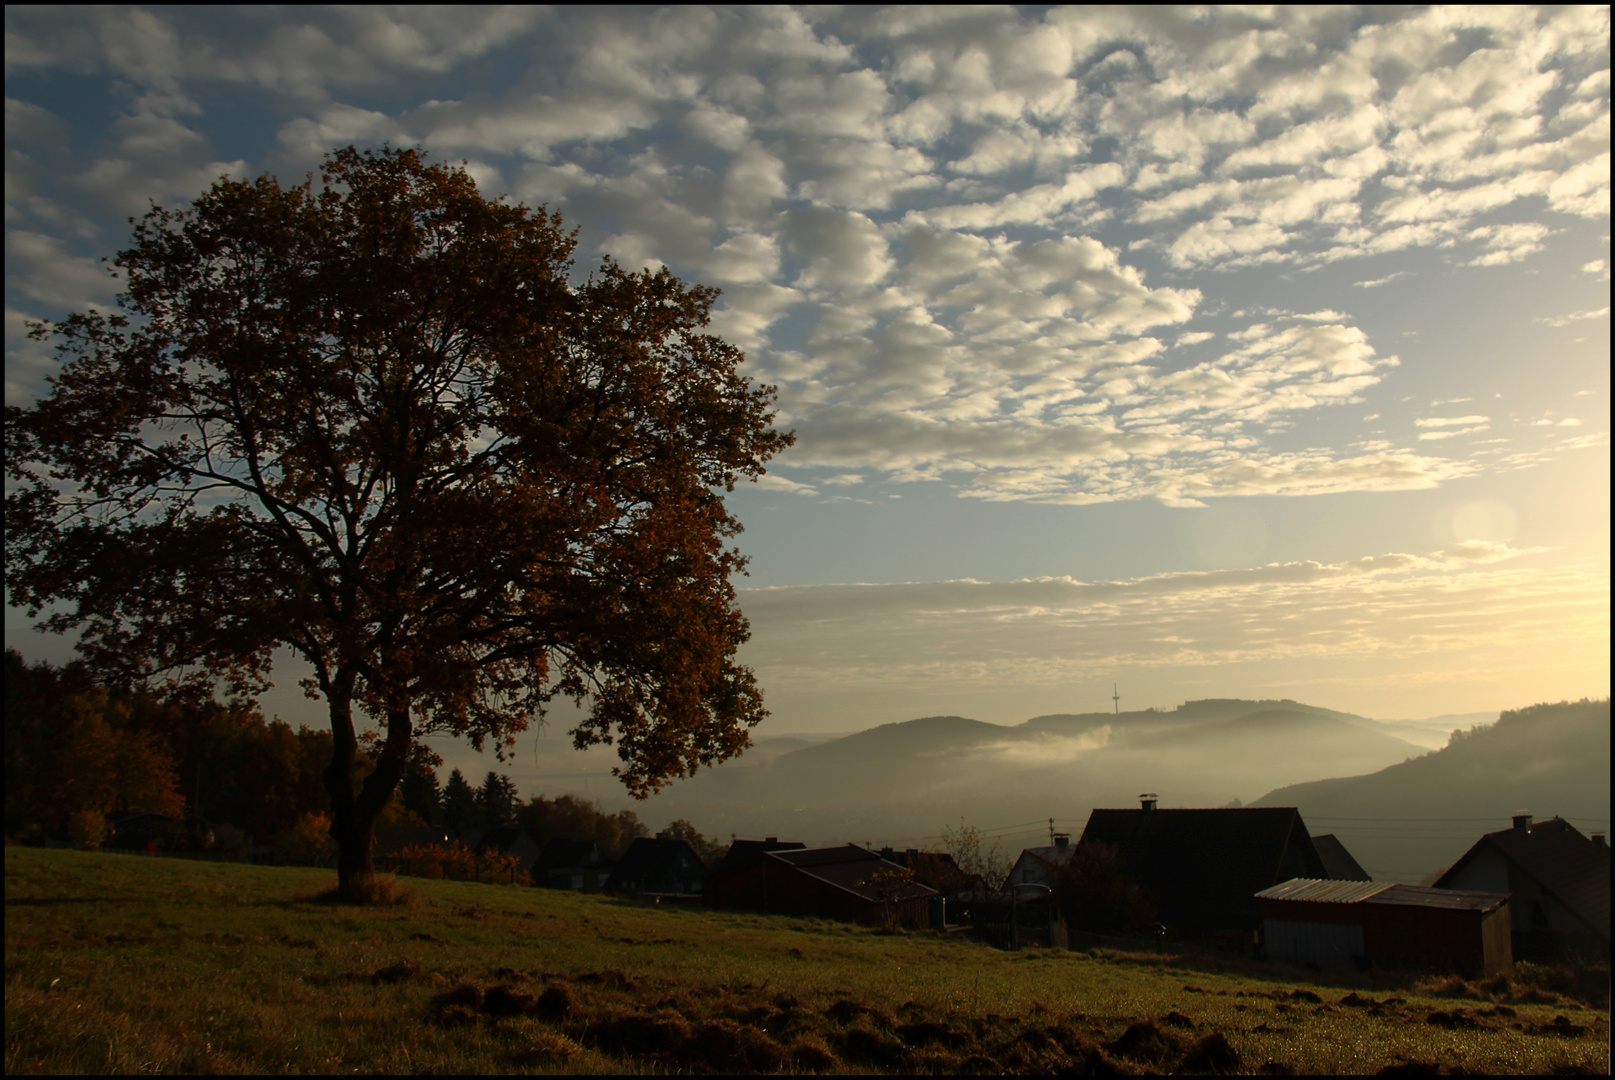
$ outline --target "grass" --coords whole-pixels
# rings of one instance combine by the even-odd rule
[[[1005,952],[925,934],[892,935],[834,923],[646,907],[606,898],[503,886],[405,879],[401,904],[354,908],[319,899],[332,884],[330,872],[8,847],[6,851],[6,1073],[34,1072],[895,1072],[1206,1071],[1370,1073],[1389,1068],[1497,1073],[1605,1072],[1608,1013],[1536,988],[1436,980],[1388,993],[1273,968],[1111,953]]]

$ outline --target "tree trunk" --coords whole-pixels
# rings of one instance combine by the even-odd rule
[[[391,798],[403,776],[411,743],[411,731],[407,707],[388,710],[387,736],[373,771],[366,778],[356,794],[351,773],[359,750],[351,717],[351,679],[348,684],[349,693],[331,695],[330,702],[333,736],[333,759],[322,777],[332,802],[331,835],[338,849],[337,864],[339,894],[355,900],[366,898],[365,884],[374,874],[373,847],[375,822]]]
[[[338,847],[337,864],[339,888],[347,893],[374,874],[373,852],[374,816],[366,818],[350,809],[346,816],[334,816],[332,832]]]

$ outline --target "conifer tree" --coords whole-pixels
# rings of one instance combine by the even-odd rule
[[[443,794],[434,769],[417,755],[402,782],[402,795],[405,807],[416,814],[429,825],[436,827],[442,825],[443,809]]]
[[[477,802],[483,826],[488,829],[513,827],[516,823],[516,809],[519,798],[515,785],[508,777],[490,770],[477,794]]]
[[[452,831],[460,831],[480,825],[476,794],[459,769],[455,767],[443,788],[442,797],[442,819],[444,827]]]

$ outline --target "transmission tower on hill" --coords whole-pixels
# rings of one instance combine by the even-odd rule
[[[1113,699],[1116,715],[1119,715],[1119,691],[1117,688],[1117,684],[1113,683]]]

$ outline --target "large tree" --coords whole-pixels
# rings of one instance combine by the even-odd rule
[[[737,370],[743,354],[704,331],[716,292],[661,272],[629,272],[606,260],[583,281],[571,275],[575,241],[555,214],[483,197],[463,168],[427,163],[420,151],[346,149],[328,155],[317,185],[222,179],[185,209],[151,208],[114,262],[127,277],[118,315],[87,311],[33,330],[57,341],[63,364],[44,399],[7,410],[6,586],[53,631],[77,630],[91,663],[147,680],[165,674],[260,691],[276,648],[288,647],[313,667],[304,688],[327,703],[334,747],[325,777],[344,887],[370,874],[373,821],[392,795],[420,735],[452,732],[503,751],[558,693],[587,707],[572,736],[577,747],[616,741],[622,781],[636,797],[740,751],[765,710],[752,674],[733,659],[749,632],[729,581],[745,561],[726,541],[740,531],[722,496],[791,441],[772,427],[772,388],[751,385]],[[380,730],[374,769],[358,781],[353,768],[367,716]]]

